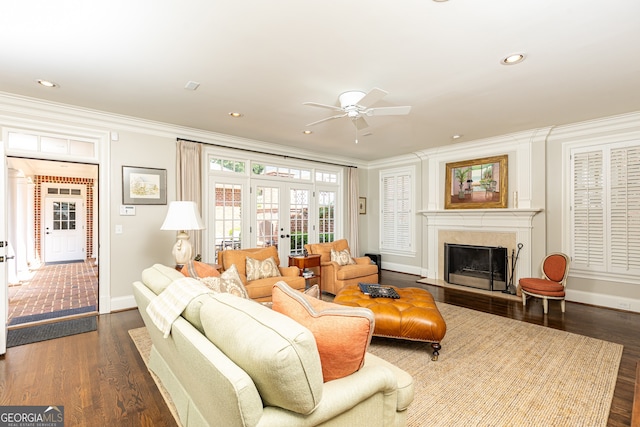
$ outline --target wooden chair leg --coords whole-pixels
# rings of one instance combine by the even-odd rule
[[[547,314],[548,312],[548,300],[545,296],[545,298],[543,298],[543,310],[544,314]]]
[[[563,314],[565,311],[565,301],[563,298],[561,301],[561,310]]]
[[[527,296],[523,291],[522,296],[522,300],[523,306],[526,306],[526,302]]]

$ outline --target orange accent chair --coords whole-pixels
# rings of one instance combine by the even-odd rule
[[[539,298],[543,299],[543,310],[546,315],[548,312],[548,299],[561,300],[561,311],[565,313],[565,293],[566,283],[568,276],[570,261],[569,257],[563,253],[553,253],[546,256],[541,264],[542,278],[520,278],[519,283],[522,295],[523,306],[526,306],[526,300],[528,296]]]
[[[304,248],[311,254],[321,254],[321,287],[322,291],[335,295],[344,287],[348,285],[356,285],[361,282],[370,283],[378,283],[378,268],[376,264],[372,264],[371,260],[368,256],[360,257],[352,257],[354,264],[344,265],[340,265],[336,262],[331,260],[331,249],[337,251],[350,250],[346,239],[342,239],[332,242],[309,244],[305,244]]]

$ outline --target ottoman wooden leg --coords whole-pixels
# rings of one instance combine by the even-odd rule
[[[438,343],[432,343],[431,345],[434,351],[433,350],[433,354],[431,358],[432,361],[436,361],[438,360],[439,352],[440,348],[441,350],[441,345]]]

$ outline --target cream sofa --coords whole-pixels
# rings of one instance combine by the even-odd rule
[[[152,340],[149,369],[157,375],[170,394],[183,426],[350,426],[405,426],[407,408],[413,400],[414,388],[412,377],[397,367],[367,352],[364,366],[358,371],[346,377],[323,383],[321,365],[314,338],[310,331],[290,318],[254,301],[227,294],[204,294],[193,299],[172,326],[168,339],[152,322],[146,310],[151,301],[175,280],[184,277],[173,268],[157,264],[143,271],[141,280],[133,284],[136,301]]]

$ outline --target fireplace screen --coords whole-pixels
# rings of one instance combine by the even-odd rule
[[[445,255],[444,276],[445,282],[494,291],[504,291],[507,287],[507,249],[503,247],[497,247],[451,244],[445,243]]]

